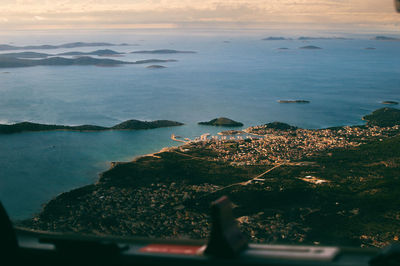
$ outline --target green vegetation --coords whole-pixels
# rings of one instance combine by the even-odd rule
[[[273,122],[265,124],[266,127],[271,129],[284,130],[295,130],[299,127],[292,126],[286,123],[278,122]]]
[[[228,118],[222,117],[218,118],[216,118],[211,120],[207,122],[200,122],[197,124],[202,125],[220,126],[231,127],[239,127],[243,126],[243,124],[239,122],[237,122]]]
[[[296,157],[271,163],[237,164],[217,159],[223,154],[240,152],[245,143],[249,147],[248,154],[252,154],[257,148],[257,140],[230,141],[222,142],[226,149],[214,148],[216,142],[193,142],[180,147],[166,149],[155,154],[142,157],[132,162],[114,164],[112,168],[101,175],[97,183],[62,194],[47,204],[41,213],[31,220],[21,222],[20,225],[42,230],[130,236],[135,235],[166,238],[188,236],[192,238],[206,238],[210,228],[209,203],[224,195],[228,195],[234,203],[234,213],[242,229],[254,242],[315,244],[372,247],[382,247],[400,239],[400,179],[400,134],[396,133],[363,139],[364,144],[338,148],[323,149],[309,156]],[[380,114],[375,120],[381,123],[392,117],[392,112]],[[272,127],[289,128],[285,123],[272,123]],[[359,135],[359,130],[346,130],[355,136]],[[371,127],[372,132],[379,132]]]
[[[10,125],[4,125],[0,124],[0,134],[8,134],[24,132],[31,131],[52,131],[57,130],[80,131],[93,131],[116,130],[128,130],[151,129],[163,127],[179,126],[184,124],[178,122],[166,120],[146,121],[132,120],[128,120],[112,127],[106,127],[91,125],[70,126],[60,125],[50,125],[42,124],[27,122],[23,122]]]
[[[400,125],[400,111],[399,109],[391,108],[380,108],[382,109],[375,110],[372,114],[364,116],[363,119],[368,121],[367,124],[371,126],[376,126],[385,127],[389,126]]]

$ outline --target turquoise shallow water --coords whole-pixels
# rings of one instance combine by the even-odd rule
[[[173,58],[179,61],[163,64],[169,68],[158,70],[145,69],[145,65],[133,65],[109,68],[89,66],[39,67],[0,70],[0,121],[4,123],[27,121],[75,125],[82,124],[94,124],[108,126],[130,119],[150,120],[167,119],[184,122],[185,126],[181,127],[139,131],[77,132],[46,132],[26,133],[0,136],[0,198],[14,219],[26,218],[39,211],[42,204],[64,191],[95,182],[100,172],[108,169],[110,161],[129,160],[136,156],[157,151],[165,146],[178,145],[169,139],[172,133],[186,137],[194,137],[206,132],[215,133],[221,129],[196,125],[197,121],[205,121],[220,116],[225,116],[244,123],[245,127],[275,121],[280,121],[308,128],[318,128],[343,125],[362,124],[361,117],[382,106],[381,100],[400,100],[400,42],[383,42],[368,40],[324,40],[308,42],[294,41],[260,41],[263,36],[192,36],[188,38],[174,34],[173,36],[142,36],[129,43],[138,42],[141,46],[108,47],[118,51],[128,51],[165,48],[198,51],[194,54],[153,55],[131,54],[117,59],[126,60],[136,60],[154,58]],[[309,99],[311,104],[278,104],[278,99]],[[323,50],[298,50],[305,45],[321,46]],[[91,51],[98,48],[83,48],[79,51]],[[376,47],[376,50],[365,50],[364,47]],[[286,51],[276,50],[280,47],[288,47]],[[50,49],[50,53],[63,52]]]

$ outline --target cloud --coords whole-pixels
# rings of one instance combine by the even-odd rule
[[[264,26],[280,24],[284,25],[316,24],[331,27],[337,25],[357,26],[361,25],[379,27],[380,25],[396,27],[400,20],[400,16],[394,12],[392,0],[251,0],[136,0],[116,0],[112,1],[100,0],[62,0],[58,1],[52,0],[2,0],[3,4],[0,13],[0,17],[7,17],[8,21],[0,20],[0,25],[17,28],[36,27],[50,27],[54,28],[61,27],[111,27],[119,25],[166,25],[187,26],[200,24],[205,26],[214,25],[233,25]]]

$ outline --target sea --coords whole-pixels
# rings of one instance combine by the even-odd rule
[[[197,125],[201,121],[207,121],[217,117],[227,117],[240,122],[246,127],[278,121],[305,128],[315,129],[336,126],[365,124],[361,117],[385,106],[381,102],[386,100],[400,101],[400,41],[381,41],[371,40],[372,34],[357,35],[319,32],[311,36],[344,37],[349,39],[319,39],[303,41],[297,39],[296,35],[280,33],[294,40],[265,41],[261,39],[271,36],[267,31],[207,30],[184,31],[164,30],[109,30],[111,31],[75,32],[62,31],[8,32],[0,34],[0,43],[16,45],[58,44],[78,41],[95,42],[127,43],[127,46],[93,47],[34,51],[52,54],[71,51],[92,51],[100,49],[108,49],[128,53],[114,59],[128,61],[151,59],[176,59],[177,62],[162,63],[165,69],[150,69],[143,65],[126,65],[115,67],[83,66],[40,66],[24,68],[0,68],[0,124],[9,124],[25,121],[50,124],[75,125],[88,124],[106,126],[111,126],[130,119],[149,120],[164,119],[183,122],[185,126],[133,131],[74,132],[61,131],[45,132],[28,132],[0,136],[0,199],[13,221],[27,219],[40,212],[44,204],[61,193],[96,182],[101,172],[108,170],[112,161],[131,161],[138,156],[159,151],[163,147],[181,145],[171,139],[171,134],[193,139],[204,133],[216,134],[226,128]],[[131,54],[134,50],[172,49],[197,52],[184,54]],[[281,104],[277,100],[293,100],[297,99],[308,100],[309,104]],[[321,47],[317,50],[298,49],[309,45]]]

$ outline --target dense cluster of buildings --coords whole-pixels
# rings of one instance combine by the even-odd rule
[[[358,127],[349,127],[349,126],[337,128],[312,130],[306,129],[282,130],[270,128],[266,125],[247,128],[245,131],[248,136],[242,136],[219,138],[202,138],[202,142],[192,143],[196,146],[206,146],[216,152],[219,156],[214,160],[220,160],[241,165],[270,164],[287,162],[315,155],[319,152],[330,149],[354,147],[366,142],[383,138],[397,134],[400,130],[399,126],[389,127],[368,127],[364,126]]]

